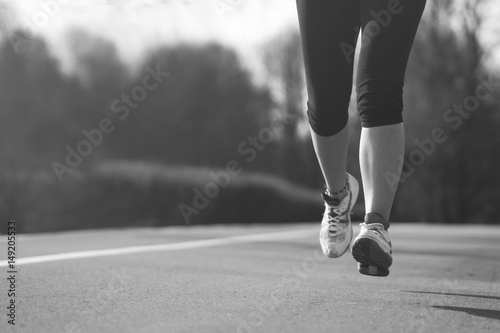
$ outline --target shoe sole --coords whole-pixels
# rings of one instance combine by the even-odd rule
[[[392,264],[392,256],[382,250],[375,240],[367,238],[361,238],[354,242],[352,249],[352,254],[355,260],[360,263],[359,271],[361,274],[373,276],[379,276],[383,277],[389,275],[389,268]]]

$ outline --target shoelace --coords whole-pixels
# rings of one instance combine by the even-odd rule
[[[341,223],[341,222],[340,218],[345,216],[346,212],[342,213],[339,208],[330,206],[327,215],[328,215],[328,219],[327,221],[329,225],[329,233],[332,235],[336,235],[337,233],[341,231],[341,227],[339,223]],[[335,214],[335,216],[331,215]]]

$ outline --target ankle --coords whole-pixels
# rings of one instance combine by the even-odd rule
[[[335,200],[341,201],[347,195],[349,190],[348,177],[346,177],[346,179],[345,183],[343,187],[339,189],[335,189],[333,192],[329,187],[325,186],[325,194],[329,197]]]
[[[390,225],[390,222],[380,214],[376,212],[370,212],[365,215],[365,223],[368,224],[375,223],[379,223],[383,225],[385,230],[389,229]]]

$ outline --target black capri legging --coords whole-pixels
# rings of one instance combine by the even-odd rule
[[[297,0],[297,5],[305,65],[308,95],[307,112],[310,125],[314,132],[322,136],[331,136],[341,131],[348,122],[348,109],[352,88],[354,52],[360,29],[362,34],[357,77],[357,106],[363,127],[374,127],[402,123],[404,77],[409,55],[426,2],[426,0]]]

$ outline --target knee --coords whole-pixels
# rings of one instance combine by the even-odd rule
[[[341,100],[335,100],[330,97],[319,101],[314,101],[310,99],[307,104],[307,114],[309,123],[312,130],[317,134],[321,136],[332,136],[340,132],[345,127],[348,122],[349,114],[348,116],[349,98],[346,97]]]
[[[357,107],[361,122],[363,127],[376,127],[395,124],[403,122],[402,112],[403,110],[403,92],[402,85],[386,80],[369,80],[358,85],[358,90]]]

